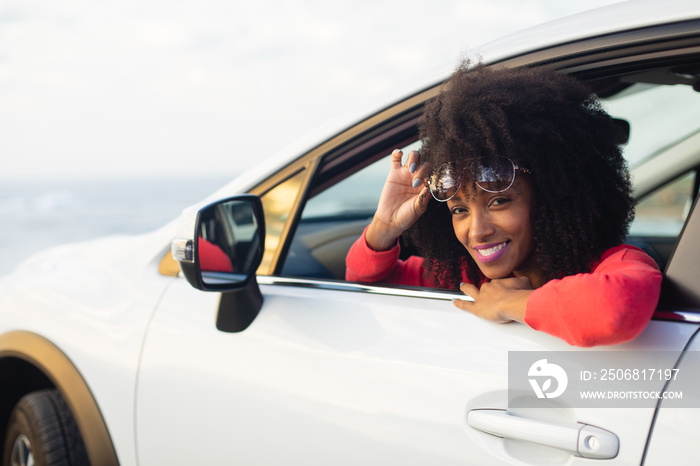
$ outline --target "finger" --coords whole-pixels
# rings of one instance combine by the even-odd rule
[[[401,161],[403,156],[403,152],[399,149],[395,149],[392,151],[391,158],[391,164],[392,168],[398,169],[401,168]]]
[[[467,295],[475,299],[478,297],[479,291],[478,287],[471,283],[461,283],[460,286],[460,290]]]
[[[461,310],[473,313],[474,302],[463,299],[455,298],[452,301],[453,305]]]
[[[418,170],[414,173],[413,186],[415,188],[422,186],[427,186],[427,181],[430,175],[431,169],[431,164],[428,162],[419,166]]]
[[[420,152],[413,150],[408,153],[406,161],[406,165],[409,169],[410,173],[416,173],[420,167]]]
[[[485,314],[476,307],[476,303],[469,301],[457,298],[452,300],[454,306],[475,316],[481,318],[497,323],[501,324],[511,322],[511,319],[506,319],[490,314]]]

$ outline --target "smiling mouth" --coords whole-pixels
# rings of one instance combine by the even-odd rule
[[[497,260],[504,254],[506,249],[510,243],[510,241],[505,241],[505,242],[497,244],[493,246],[485,248],[480,248],[478,247],[474,248],[476,252],[476,258],[481,262],[486,263],[491,262]]]
[[[508,242],[504,242],[502,243],[497,245],[486,249],[477,249],[477,251],[481,256],[486,257],[492,256],[494,254],[500,250],[507,246]]]

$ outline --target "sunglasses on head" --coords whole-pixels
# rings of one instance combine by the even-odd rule
[[[510,188],[514,182],[516,169],[530,174],[529,170],[515,165],[509,158],[500,156],[495,159],[477,158],[471,160],[469,170],[474,175],[474,183],[481,189],[490,193],[498,193],[503,192]],[[463,186],[466,169],[462,170],[458,169],[451,163],[445,163],[432,173],[428,182],[432,196],[439,202],[446,202],[455,196]]]

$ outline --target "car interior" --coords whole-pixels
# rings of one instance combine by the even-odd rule
[[[700,64],[691,64],[659,66],[587,81],[611,115],[628,134],[623,149],[628,162],[638,203],[635,220],[631,226],[627,242],[646,250],[664,270],[699,191],[700,143]],[[352,154],[326,156],[312,180],[280,272],[282,276],[316,279],[344,280],[346,255],[351,245],[361,234],[372,218],[388,169],[387,157],[393,148],[402,147],[405,153],[421,147],[416,134],[417,115],[413,115],[406,130],[398,137],[376,138],[377,143]],[[402,244],[402,256],[413,253],[410,245]]]

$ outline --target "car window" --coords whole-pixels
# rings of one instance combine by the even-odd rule
[[[696,171],[691,171],[670,182],[641,199],[636,208],[635,218],[630,228],[630,236],[651,236],[671,238],[676,237],[680,234],[693,202],[695,196],[696,176]]]
[[[630,168],[633,169],[700,131],[700,94],[687,85],[665,85],[637,83],[610,98],[604,99],[604,106],[611,116],[627,121],[631,127],[629,141],[624,147],[624,154],[629,163]]]
[[[314,197],[308,200],[302,212],[301,222],[321,222],[336,218],[340,219],[365,218],[372,215],[376,208],[383,184],[386,179],[388,170],[388,158],[382,158],[350,176]]]
[[[381,192],[389,170],[389,154],[347,177],[325,190],[308,199],[304,207],[281,272],[285,276],[332,279],[342,280],[345,276],[345,258],[351,245],[359,238],[375,212]],[[403,148],[404,154],[420,148],[420,142],[416,142]]]
[[[258,269],[257,273],[263,275],[268,275],[276,253],[280,245],[281,238],[295,202],[298,196],[304,180],[305,173],[301,171],[264,194],[261,198],[263,206],[265,222],[265,249],[261,264]]]
[[[629,165],[636,195],[639,201],[636,210],[635,220],[630,227],[628,242],[635,244],[641,243],[643,248],[663,266],[668,259],[686,218],[697,191],[696,168],[700,160],[700,94],[688,85],[652,84],[670,79],[668,72],[660,75],[660,71],[649,71],[623,78],[622,83],[627,82],[627,88],[611,97],[603,100],[606,109],[613,117],[629,122],[629,140],[622,148]],[[637,80],[649,81],[633,84],[629,81]]]

